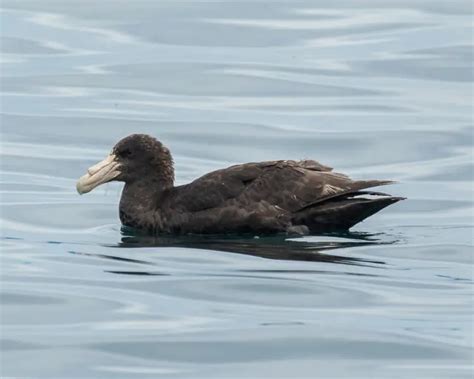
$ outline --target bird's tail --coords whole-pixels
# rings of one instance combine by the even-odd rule
[[[316,204],[312,207],[306,208],[294,214],[293,221],[293,225],[305,225],[309,228],[311,232],[321,232],[341,230],[347,230],[356,224],[360,222],[384,208],[406,198],[400,197],[394,197],[383,193],[375,192],[359,191],[342,196],[330,199],[321,203]]]

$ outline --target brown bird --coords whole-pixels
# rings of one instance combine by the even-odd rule
[[[186,185],[174,186],[174,172],[172,154],[162,143],[149,135],[133,134],[119,141],[107,158],[88,169],[86,174],[79,179],[76,187],[79,194],[87,193],[101,184],[113,181],[121,181],[125,183],[119,206],[120,218],[123,225],[155,234],[238,234],[246,233],[261,234],[283,233],[290,234],[305,234],[340,230],[344,231],[387,206],[403,199],[378,192],[366,191],[367,188],[394,183],[386,180],[351,180],[348,176],[333,172],[331,168],[312,160],[293,161],[289,160],[270,161],[241,164],[211,172]]]

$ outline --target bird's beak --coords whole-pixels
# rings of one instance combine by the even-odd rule
[[[96,187],[102,184],[109,182],[115,178],[121,173],[119,169],[121,164],[115,160],[116,156],[114,154],[110,154],[109,156],[102,161],[96,164],[88,169],[86,174],[79,179],[76,186],[78,193],[82,195],[89,192]]]

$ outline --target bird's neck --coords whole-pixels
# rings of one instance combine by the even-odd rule
[[[120,203],[120,219],[123,225],[139,229],[153,230],[161,224],[161,216],[159,210],[160,205],[167,191],[174,186],[172,183],[164,183],[158,178],[147,178],[131,183],[126,183],[122,192]]]

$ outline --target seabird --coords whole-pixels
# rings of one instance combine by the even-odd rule
[[[89,168],[77,183],[77,190],[80,195],[89,192],[99,185],[112,181],[125,182],[119,206],[120,219],[123,225],[152,234],[266,234],[283,233],[295,235],[335,231],[344,231],[389,205],[404,199],[366,189],[392,183],[386,180],[353,180],[343,174],[333,172],[331,168],[312,160],[279,160],[240,164],[208,173],[188,184],[175,187],[173,161],[170,151],[158,140],[148,135],[134,134],[120,140],[104,160]]]

